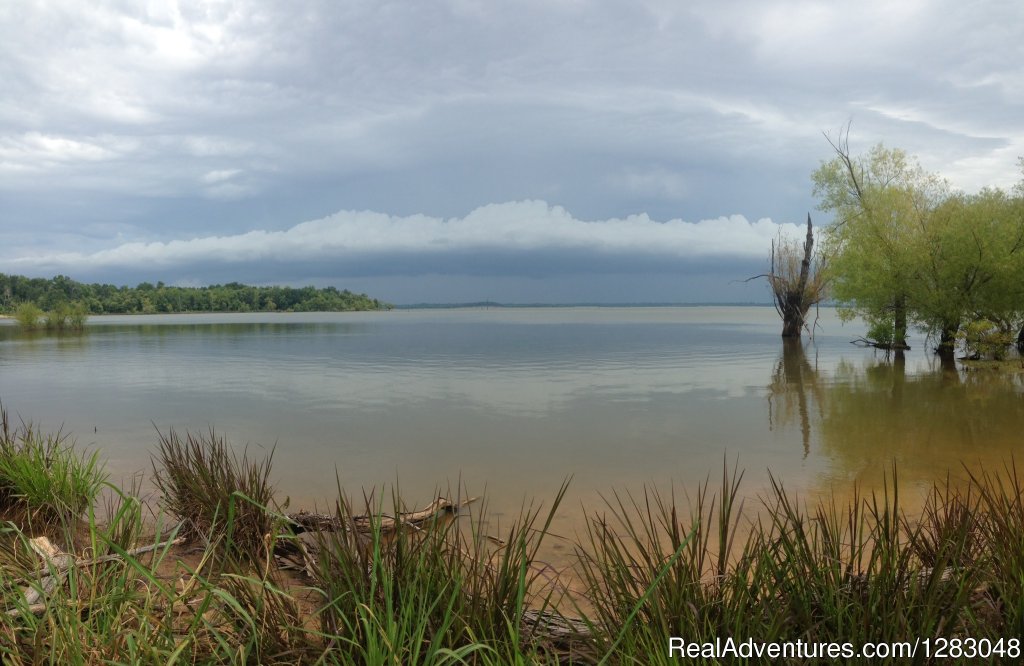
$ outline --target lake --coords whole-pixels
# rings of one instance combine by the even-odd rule
[[[98,447],[115,481],[148,469],[158,430],[205,431],[212,427],[255,456],[274,448],[274,474],[281,496],[291,496],[291,507],[327,507],[338,483],[350,494],[398,483],[408,502],[421,505],[460,482],[474,495],[486,493],[496,517],[515,513],[525,499],[550,499],[564,478],[573,477],[560,528],[577,528],[582,506],[594,507],[612,490],[642,492],[644,485],[690,494],[709,474],[714,484],[725,461],[746,470],[744,489],[753,498],[769,484],[769,470],[790,489],[809,495],[849,491],[853,480],[874,488],[895,461],[903,488],[922,487],[949,473],[960,479],[966,466],[998,468],[1019,448],[1024,427],[1024,375],[943,370],[917,337],[904,363],[849,343],[865,331],[859,323],[843,325],[832,309],[822,309],[816,336],[799,347],[783,346],[779,319],[771,307],[655,307],[651,308],[495,308],[348,313],[163,315],[93,317],[82,335],[24,334],[8,321],[0,322],[0,399],[9,412],[52,431],[62,427],[84,447]]]

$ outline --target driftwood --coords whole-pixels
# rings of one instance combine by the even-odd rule
[[[24,581],[39,579],[38,587],[30,584],[23,590],[27,609],[16,608],[8,610],[6,615],[17,616],[25,610],[37,616],[46,610],[46,599],[66,580],[69,570],[73,567],[82,567],[105,562],[123,560],[123,555],[113,554],[90,559],[79,559],[70,554],[63,552],[46,537],[29,538],[29,546],[44,561],[45,566],[33,572],[27,577],[19,580]],[[184,543],[184,536],[165,542],[143,546],[126,552],[126,556],[133,557],[159,549]]]
[[[353,530],[357,534],[368,535],[378,523],[382,534],[392,534],[399,528],[418,529],[424,524],[442,517],[458,515],[459,511],[478,498],[469,498],[460,502],[453,502],[443,497],[439,497],[425,508],[408,512],[400,512],[396,517],[384,514],[355,516],[344,518],[338,516],[303,511],[287,515],[293,537],[276,540],[274,554],[279,567],[289,570],[301,571],[313,578],[322,542],[317,535],[321,533]]]
[[[523,611],[522,616],[523,627],[531,633],[561,644],[588,639],[592,636],[592,629],[583,619],[566,616],[558,612],[549,610],[541,611],[531,609]]]
[[[462,508],[476,501],[478,498],[469,498],[457,503],[451,501],[443,497],[439,497],[423,509],[407,512],[402,512],[395,516],[385,514],[352,516],[348,518],[342,518],[337,516],[303,511],[288,515],[292,529],[296,534],[308,531],[335,531],[349,529],[367,533],[372,530],[375,522],[379,523],[382,534],[393,532],[399,527],[418,527],[424,523],[445,515],[457,515]]]
[[[315,578],[319,552],[321,546],[315,531],[305,531],[297,534],[292,538],[278,539],[274,545],[274,556],[279,568],[283,570],[301,571],[311,578]]]

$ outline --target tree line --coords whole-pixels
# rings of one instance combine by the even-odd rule
[[[790,299],[804,308],[829,297],[836,302],[843,319],[862,318],[869,325],[868,342],[886,349],[907,349],[908,331],[915,327],[932,337],[937,353],[950,358],[959,344],[972,356],[1001,357],[1014,342],[1024,347],[1024,179],[1010,191],[988,186],[971,195],[954,189],[941,175],[924,170],[917,160],[902,150],[878,145],[858,156],[849,151],[848,131],[831,142],[834,158],[823,162],[812,175],[818,208],[833,215],[833,223],[822,230],[822,241],[812,254],[810,220],[806,245],[784,238],[773,245],[769,278],[778,305]]]
[[[136,314],[193,312],[345,311],[391,309],[391,305],[368,296],[333,287],[317,288],[311,286],[296,288],[281,286],[252,286],[234,282],[228,284],[197,287],[183,287],[143,282],[134,287],[83,283],[62,275],[51,278],[31,278],[0,273],[0,311],[11,315],[22,305],[29,303],[43,310],[54,311],[72,305],[81,306],[88,314]]]

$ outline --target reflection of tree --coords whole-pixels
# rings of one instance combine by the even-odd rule
[[[833,463],[836,478],[877,481],[894,461],[902,478],[912,482],[930,482],[951,473],[956,477],[963,469],[961,465],[995,467],[1002,464],[1019,442],[1021,425],[1024,421],[1024,401],[1021,396],[1022,376],[996,373],[961,375],[942,366],[931,372],[908,376],[902,359],[895,357],[887,359],[873,359],[861,367],[845,362],[838,364],[835,378],[821,394],[822,417],[820,431],[821,453]]]
[[[817,368],[810,363],[799,338],[785,338],[783,342],[783,351],[777,362],[768,393],[769,411],[769,426],[772,430],[798,419],[801,433],[805,459],[810,452],[811,432],[811,404],[821,405]]]
[[[799,429],[805,459],[813,452],[831,470],[818,479],[823,491],[835,483],[844,486],[851,480],[876,488],[895,461],[902,481],[911,484],[929,484],[948,475],[963,477],[964,466],[999,469],[1019,445],[1021,426],[1024,422],[1024,374],[989,372],[962,373],[942,362],[929,370],[909,371],[903,355],[873,355],[860,364],[842,360],[826,378],[797,340],[786,342],[777,361],[768,390],[769,426],[772,430]]]

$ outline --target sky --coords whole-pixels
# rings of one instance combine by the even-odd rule
[[[769,302],[767,285],[743,280],[765,271],[772,238],[797,235],[809,211],[820,226],[830,220],[816,208],[809,174],[832,155],[827,138],[850,126],[850,149],[857,154],[880,142],[906,150],[962,191],[1012,186],[1022,177],[1017,161],[1024,151],[1024,6],[1017,0],[862,0],[856,4],[805,0],[493,0],[323,1],[6,0],[0,11],[0,272],[132,285],[144,281],[193,286],[234,281],[256,284],[335,285],[398,304],[492,300],[512,303],[623,302]]]

